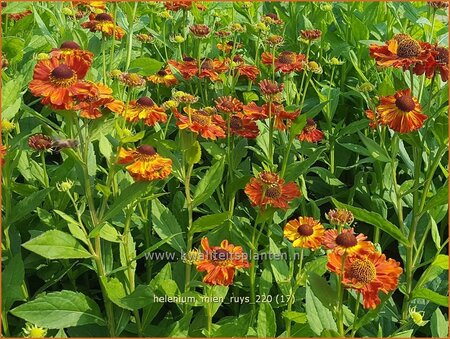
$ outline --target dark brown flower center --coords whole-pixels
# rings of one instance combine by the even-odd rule
[[[436,50],[438,53],[435,58],[436,62],[443,64],[448,64],[448,60],[449,52],[447,48],[443,47],[437,47]]]
[[[72,41],[67,41],[62,43],[60,48],[63,49],[81,49],[79,45],[76,42]]]
[[[188,56],[184,56],[186,57],[183,57],[183,61],[186,62],[193,62],[196,60],[193,58]]]
[[[154,106],[154,102],[151,98],[144,96],[137,100],[137,103],[142,106],[146,106],[150,107]]]
[[[358,282],[366,284],[371,282],[376,276],[376,269],[374,265],[371,261],[364,259],[356,259],[351,265],[347,273],[350,278],[354,279]]]
[[[265,194],[266,196],[272,199],[277,199],[281,197],[281,188],[279,185],[275,184],[268,187]]]
[[[163,77],[167,75],[168,74],[165,70],[161,70],[157,72],[157,75]]]
[[[57,79],[61,79],[65,80],[70,79],[74,76],[74,73],[72,69],[66,65],[65,64],[61,64],[51,71],[51,76]]]
[[[261,172],[259,175],[259,179],[263,182],[267,184],[273,184],[277,182],[279,178],[278,178],[277,174],[269,172]]]
[[[193,121],[201,125],[201,126],[205,126],[209,125],[211,119],[208,113],[203,111],[199,111],[192,113],[191,117],[192,121]]]
[[[283,63],[284,64],[291,64],[295,62],[295,53],[289,52],[282,52],[279,56],[278,58],[279,62]]]
[[[405,58],[409,58],[416,57],[420,54],[421,50],[421,48],[418,42],[413,39],[407,38],[403,38],[405,39],[400,40],[398,44],[397,55],[400,57]]]
[[[235,130],[239,130],[242,129],[243,125],[242,119],[236,116],[232,116],[230,119],[230,125],[231,129]]]
[[[138,152],[145,155],[155,155],[156,153],[156,151],[152,146],[148,145],[142,145],[137,148],[137,150]]]
[[[204,70],[212,70],[214,69],[214,65],[212,60],[210,59],[204,59],[201,65],[201,69]]]
[[[299,234],[302,236],[309,236],[313,234],[314,233],[313,226],[309,224],[301,224],[297,229],[298,234]]]
[[[411,39],[411,38],[408,34],[400,33],[393,36],[394,41],[395,39],[398,43],[399,42],[406,39]]]
[[[404,95],[396,99],[395,105],[401,110],[405,112],[409,112],[412,111],[415,107],[415,103],[412,97],[408,95]]]
[[[113,21],[113,20],[112,16],[106,13],[101,13],[97,15],[96,14],[95,20],[102,21]]]
[[[357,238],[352,233],[348,232],[346,232],[339,234],[336,238],[336,244],[338,244],[340,246],[347,248],[357,245]]]
[[[203,37],[207,36],[210,32],[210,31],[209,27],[203,24],[198,24],[190,27],[191,32],[196,36],[199,37]]]

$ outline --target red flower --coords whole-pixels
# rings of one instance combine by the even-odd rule
[[[376,129],[380,122],[380,118],[378,114],[373,112],[374,111],[369,109],[365,111],[365,113],[366,117],[370,120],[369,124],[370,128],[375,129]]]
[[[307,119],[307,123],[305,127],[303,129],[301,133],[297,138],[301,141],[306,141],[312,143],[318,142],[322,140],[324,136],[323,132],[318,129],[316,123],[311,119]]]
[[[96,119],[102,117],[102,109],[107,108],[111,111],[117,113],[121,113],[124,108],[124,104],[120,101],[115,99],[112,95],[112,89],[105,85],[101,83],[96,84],[92,83],[92,86],[96,88],[96,92],[88,96],[82,97],[78,97],[79,103],[72,108],[75,110],[80,110],[80,117],[91,119]]]
[[[216,103],[216,108],[220,111],[226,113],[236,113],[241,111],[243,106],[242,102],[237,99],[230,96],[225,96],[217,98]]]
[[[216,140],[218,138],[225,138],[225,132],[223,128],[225,122],[221,116],[215,113],[215,109],[207,108],[200,110],[193,109],[185,106],[184,110],[188,116],[180,114],[176,109],[173,110],[174,114],[177,119],[177,126],[181,129],[185,129],[187,128],[193,132],[199,134],[206,139]]]
[[[282,104],[274,103],[271,104],[267,103],[262,106],[258,106],[253,102],[243,106],[243,112],[248,116],[255,120],[260,120],[267,119],[272,117],[275,119],[274,123],[274,127],[279,130],[285,130],[287,126],[292,121],[296,119],[300,113],[299,110],[292,112],[287,112]]]
[[[155,74],[148,77],[147,79],[151,82],[155,84],[163,84],[167,87],[171,87],[177,84],[179,82],[176,78],[172,73],[169,67],[166,67],[166,68],[159,71]]]
[[[143,120],[145,124],[149,126],[153,126],[159,122],[167,122],[167,115],[164,110],[164,109],[155,104],[151,98],[144,96],[137,100],[131,101],[126,112],[123,112],[127,121],[134,122],[141,120]]]
[[[198,71],[198,66],[196,60],[192,58],[188,57],[183,57],[183,61],[179,62],[175,60],[170,60],[169,59],[168,64],[172,66],[182,75],[184,79],[188,80],[194,76],[197,75]]]
[[[75,58],[79,62],[84,62],[86,65],[86,70],[91,66],[93,59],[93,53],[89,51],[83,50],[81,48],[76,42],[72,41],[67,41],[62,43],[60,49],[53,49],[49,54],[51,58],[56,58],[66,60],[70,58]]]
[[[88,66],[78,58],[74,57],[68,57],[63,60],[55,58],[40,61],[36,66],[34,71],[33,78],[29,85],[30,90],[33,95],[43,97],[41,102],[45,105],[49,104],[52,108],[69,110],[73,108],[74,104],[74,98],[81,96],[92,96],[96,94],[96,89],[91,83],[80,81],[84,77],[88,70]]]
[[[259,134],[259,129],[255,121],[241,112],[234,114],[230,117],[230,133],[241,136],[247,138],[252,139],[256,138]]]
[[[289,207],[289,203],[296,198],[300,197],[301,193],[296,183],[292,182],[287,183],[275,173],[269,172],[261,172],[257,177],[251,178],[249,183],[245,186],[245,192],[249,198],[253,206],[257,206],[264,210],[266,206],[271,206],[285,210]]]
[[[237,71],[240,76],[242,76],[246,77],[250,80],[254,81],[260,73],[259,69],[255,66],[246,64],[244,63],[240,63],[236,68]]]
[[[199,78],[208,78],[213,82],[222,80],[219,77],[219,75],[225,73],[229,69],[227,60],[220,61],[219,59],[212,59],[206,58],[201,61],[201,62],[199,74]]]
[[[264,52],[261,57],[261,60],[264,65],[270,66],[275,65],[275,72],[280,71],[283,73],[290,73],[296,71],[302,71],[302,65],[305,59],[306,59],[305,55],[287,51],[283,51],[275,58],[270,52]]]
[[[427,78],[431,78],[438,72],[444,82],[448,81],[448,71],[449,53],[448,48],[442,47],[436,45],[432,46],[428,44],[430,52],[429,57],[422,63],[416,64],[413,70],[415,74],[420,75],[425,74]]]
[[[8,15],[9,19],[14,21],[18,21],[22,19],[27,16],[32,14],[32,12],[31,10],[27,10],[19,13],[13,13]]]
[[[106,13],[101,13],[92,18],[87,22],[81,24],[81,27],[87,28],[92,32],[100,32],[107,36],[112,36],[114,33],[115,39],[121,40],[125,33],[124,29],[116,25],[112,16]]]

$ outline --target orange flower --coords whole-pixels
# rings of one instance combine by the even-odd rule
[[[280,208],[285,210],[289,207],[289,203],[296,198],[300,197],[301,193],[296,183],[292,182],[287,183],[275,173],[263,171],[256,177],[250,179],[245,188],[245,192],[249,198],[253,206],[258,206],[263,210],[269,205],[276,208]]]
[[[239,76],[243,76],[248,78],[250,80],[254,81],[260,73],[259,69],[255,66],[246,64],[245,63],[241,63],[236,67],[237,73],[238,71]]]
[[[0,165],[3,165],[5,163],[5,159],[4,159],[6,155],[7,151],[7,147],[2,144],[0,144]]]
[[[234,41],[229,41],[225,43],[218,43],[216,46],[219,50],[224,52],[225,53],[229,53],[233,51],[233,47],[236,50],[242,47],[242,44],[238,43],[235,45],[234,46]]]
[[[185,107],[184,110],[187,116],[180,114],[177,109],[174,109],[174,114],[177,119],[177,126],[181,129],[185,129],[187,128],[193,132],[199,134],[206,139],[216,140],[218,138],[225,138],[225,132],[222,126],[224,126],[225,122],[221,116],[215,113],[215,109],[207,108],[199,110],[193,109],[189,107]]]
[[[204,38],[208,36],[210,32],[210,28],[207,25],[203,24],[195,24],[189,27],[189,28],[192,34],[197,37],[202,38]]]
[[[208,272],[203,279],[203,282],[211,285],[220,285],[227,286],[233,283],[235,271],[237,269],[247,268],[250,266],[242,247],[233,245],[228,243],[228,240],[223,240],[219,246],[210,246],[208,239],[205,237],[200,241],[204,252],[201,255],[201,260],[196,262],[198,272]]]
[[[225,73],[229,69],[227,60],[220,61],[219,59],[212,59],[206,58],[201,61],[201,63],[198,77],[201,78],[208,78],[213,82],[222,80],[219,77],[220,74]]]
[[[345,226],[349,226],[353,223],[354,219],[353,213],[349,211],[346,209],[341,209],[337,208],[339,209],[332,209],[328,211],[329,212],[325,214],[326,219],[333,225],[337,225],[342,227]]]
[[[366,117],[370,120],[369,124],[370,128],[375,129],[376,129],[380,122],[380,118],[378,114],[379,113],[374,113],[373,110],[369,110],[371,109],[365,111],[365,113]]]
[[[381,123],[387,125],[392,129],[400,133],[407,133],[421,128],[424,122],[428,117],[424,114],[422,114],[422,109],[416,98],[412,97],[410,89],[406,89],[397,92],[394,96],[381,97],[379,106],[376,108],[380,116]]]
[[[308,30],[301,30],[300,34],[303,39],[310,41],[316,40],[320,38],[322,33],[320,30],[316,29],[312,29]]]
[[[284,237],[293,242],[293,247],[302,248],[314,249],[318,249],[322,245],[323,237],[325,230],[322,224],[318,221],[311,217],[298,217],[300,218],[291,220],[285,225],[284,230]]]
[[[403,270],[400,266],[400,263],[392,259],[387,259],[384,254],[377,252],[359,253],[345,257],[344,266],[344,272],[342,281],[343,285],[349,288],[354,289],[362,293],[363,299],[363,306],[367,309],[374,309],[380,302],[378,295],[379,290],[386,294],[391,291],[395,290],[398,284],[399,277]],[[328,256],[327,268],[331,271],[341,276],[342,274],[342,256],[332,251]]]
[[[72,1],[73,6],[76,7],[80,6],[83,7],[88,7],[91,11],[95,11],[96,9],[105,10],[106,8],[106,2],[104,1],[92,1],[86,0],[84,1]]]
[[[262,93],[267,96],[273,96],[279,94],[283,91],[284,87],[284,83],[278,84],[277,82],[270,80],[265,79],[261,81],[260,80],[259,86]]]
[[[242,102],[237,99],[230,96],[223,96],[218,98],[215,100],[216,106],[217,109],[222,112],[227,113],[236,113],[241,111],[243,106]]]
[[[268,24],[279,25],[283,24],[283,21],[279,18],[277,14],[273,13],[269,13],[262,16],[261,21]]]
[[[80,110],[80,117],[91,119],[96,119],[101,117],[102,113],[101,109],[106,108],[113,112],[117,113],[121,113],[124,108],[124,104],[120,101],[115,99],[112,95],[112,89],[105,85],[101,83],[91,84],[98,90],[94,94],[81,98],[80,96],[78,99],[80,102],[72,109],[76,110]]]
[[[198,67],[197,62],[196,60],[190,57],[184,57],[182,62],[181,60],[181,62],[174,60],[170,60],[169,59],[168,64],[172,66],[182,75],[184,79],[188,80],[194,76],[197,75],[198,71]]]
[[[144,96],[139,99],[129,102],[128,110],[123,112],[124,115],[127,121],[134,122],[139,120],[143,120],[146,125],[150,126],[154,126],[158,122],[167,122],[167,115],[164,110],[164,109],[155,104],[153,100],[148,97]]]
[[[405,71],[417,63],[421,63],[428,58],[430,53],[424,44],[417,41],[405,34],[397,34],[390,40],[385,43],[385,45],[378,45],[372,44],[370,47],[370,54],[376,61],[377,65],[387,67],[391,66],[397,68],[401,68]]]
[[[448,48],[443,47],[435,45],[434,46],[427,44],[430,50],[430,54],[428,58],[422,63],[416,64],[413,70],[415,74],[420,75],[425,74],[427,78],[432,78],[438,71],[440,75],[443,82],[448,81],[448,71],[449,53]]]
[[[300,113],[299,110],[292,112],[287,112],[282,104],[273,103],[271,104],[267,103],[262,106],[258,106],[253,102],[243,106],[243,110],[246,115],[253,119],[260,120],[266,119],[274,117],[274,127],[279,130],[285,130],[290,123],[292,121],[296,119]]]
[[[306,126],[305,126],[300,134],[299,133],[298,139],[301,141],[306,141],[312,143],[318,142],[322,140],[324,137],[324,133],[318,129],[317,128],[317,124],[313,121],[315,120],[309,118],[308,117]]]
[[[279,54],[276,58],[269,52],[264,52],[261,57],[261,60],[264,65],[270,66],[275,65],[275,72],[280,71],[283,73],[290,73],[296,71],[302,71],[302,64],[306,57],[302,54],[297,54],[293,52],[285,51]]]
[[[353,227],[350,229],[345,229],[340,233],[334,229],[330,229],[325,232],[324,239],[323,243],[327,249],[330,249],[340,255],[347,253],[347,255],[352,255],[356,253],[367,253],[371,252],[375,250],[373,245],[370,241],[366,241],[367,237],[363,234],[359,234],[355,236]]]
[[[121,148],[119,152],[119,164],[129,164],[126,168],[135,181],[146,181],[161,180],[166,178],[171,174],[172,166],[172,159],[164,158],[157,154],[154,148],[148,145],[142,145],[134,150],[126,150]]]
[[[101,13],[96,15],[93,19],[91,19],[87,22],[81,24],[82,27],[90,29],[91,32],[102,32],[104,35],[109,36],[115,35],[115,39],[121,40],[125,33],[124,29],[116,25],[112,16],[106,13]]]
[[[167,87],[171,87],[177,84],[179,82],[176,78],[172,73],[169,67],[159,71],[155,74],[148,77],[147,79],[151,82],[155,84],[163,84]]]
[[[88,66],[78,58],[74,57],[68,57],[63,60],[55,58],[39,61],[34,70],[33,79],[29,85],[31,93],[35,96],[43,96],[42,104],[49,105],[54,109],[60,109],[71,110],[74,104],[74,98],[80,96],[93,96],[96,92],[96,88],[89,83],[81,81],[87,72]]]
[[[67,60],[69,58],[75,58],[82,62],[86,63],[86,72],[91,65],[93,60],[93,53],[89,51],[83,50],[81,48],[76,42],[72,41],[67,41],[62,43],[60,49],[53,49],[49,54],[51,58],[55,57],[55,58]]]
[[[28,146],[34,150],[39,151],[43,151],[51,149],[53,145],[53,139],[49,136],[42,134],[35,134],[31,136],[30,136],[28,140]]]
[[[255,121],[241,112],[234,114],[230,117],[230,133],[241,136],[247,138],[252,139],[256,138],[259,134],[259,129]]]

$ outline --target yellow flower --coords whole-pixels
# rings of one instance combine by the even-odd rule
[[[30,323],[27,323],[25,327],[24,329],[23,327],[23,332],[26,338],[44,338],[47,334],[47,329],[40,327]]]
[[[73,186],[74,182],[68,179],[65,180],[67,181],[60,182],[56,184],[58,191],[62,192],[66,192],[70,191],[70,190]]]
[[[170,13],[170,12],[166,10],[161,12],[157,15],[163,18],[168,20],[173,19],[173,17]]]
[[[50,58],[49,54],[45,53],[39,53],[37,56],[37,60],[41,61],[42,60],[49,60]]]
[[[8,133],[15,129],[15,125],[14,123],[9,121],[10,120],[2,120],[1,124],[2,128],[2,132],[3,131],[6,133]]]
[[[414,323],[419,326],[423,326],[427,324],[430,321],[424,321],[423,318],[424,312],[417,312],[415,307],[409,309],[409,313]]]

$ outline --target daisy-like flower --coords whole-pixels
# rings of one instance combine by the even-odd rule
[[[315,123],[313,119],[308,118],[307,121],[306,125],[298,136],[299,141],[306,141],[311,143],[315,143],[321,141],[324,137],[324,133],[317,128],[317,124]]]
[[[178,110],[176,109],[173,110],[174,115],[177,119],[177,126],[181,129],[188,129],[193,132],[200,135],[206,139],[216,140],[218,138],[223,138],[226,136],[223,127],[226,123],[220,115],[216,114],[215,109],[209,107],[199,110],[194,109],[189,107],[184,107],[184,111],[187,115],[180,114]]]
[[[261,19],[262,22],[268,24],[275,25],[279,25],[283,24],[283,21],[279,18],[277,14],[273,13],[267,13],[269,14],[265,14]]]
[[[270,35],[266,40],[266,42],[269,46],[274,47],[282,45],[284,43],[284,39],[282,36],[278,35]]]
[[[127,121],[134,122],[139,120],[143,120],[145,124],[149,126],[153,126],[159,122],[163,122],[163,123],[167,121],[167,115],[164,109],[155,104],[153,100],[149,97],[143,96],[137,100],[131,101],[126,112],[123,112]]]
[[[422,44],[405,34],[397,34],[390,40],[385,43],[385,45],[381,45],[372,44],[370,47],[370,56],[375,59],[378,66],[389,67],[402,68],[404,71],[408,69],[413,65],[424,62],[428,58],[430,53],[427,49],[425,45]]]
[[[259,129],[256,123],[252,118],[245,115],[241,112],[234,114],[230,117],[230,133],[250,139],[256,138],[259,134]]]
[[[429,45],[430,54],[428,58],[422,63],[416,64],[413,70],[415,74],[420,75],[425,74],[427,78],[431,78],[436,74],[434,73],[439,73],[443,82],[448,81],[448,72],[449,52],[448,48],[440,46],[434,45],[435,46]]]
[[[96,15],[93,19],[91,19],[87,22],[80,24],[84,28],[88,28],[92,32],[100,32],[107,36],[112,36],[114,33],[115,39],[120,40],[125,34],[124,29],[115,24],[113,18],[110,14],[106,13],[101,13]]]
[[[231,35],[232,33],[230,31],[226,30],[221,29],[223,30],[219,30],[215,32],[215,35],[220,38],[225,38]]]
[[[316,29],[311,29],[309,30],[301,30],[300,34],[301,38],[302,38],[308,41],[312,41],[320,39],[322,33],[320,30]]]
[[[130,73],[122,72],[118,77],[119,81],[123,83],[125,85],[131,87],[141,87],[145,86],[146,82],[144,78],[140,75],[136,73]]]
[[[140,34],[136,34],[136,38],[143,43],[149,43],[153,41],[154,41],[154,36],[150,34],[144,33],[138,33]]]
[[[335,251],[337,254],[342,255],[345,253],[348,255],[352,255],[356,253],[367,253],[371,252],[375,250],[373,245],[370,241],[366,241],[367,237],[362,234],[355,235],[353,227],[352,229],[345,229],[340,233],[334,229],[330,229],[325,231],[323,243],[326,248]]]
[[[420,129],[423,125],[424,121],[428,118],[427,115],[423,114],[421,107],[417,99],[411,96],[411,89],[406,89],[397,92],[394,96],[380,97],[380,103],[376,109],[380,116],[381,123],[387,125],[396,132],[403,133],[408,133]]]
[[[223,240],[219,246],[210,246],[209,243],[208,238],[204,237],[201,241],[203,251],[201,255],[202,259],[197,261],[197,271],[207,273],[203,279],[203,282],[212,285],[217,285],[228,286],[233,283],[235,273],[236,269],[248,268],[250,266],[242,247],[233,245],[228,243],[228,240]]]
[[[113,92],[111,88],[101,83],[91,83],[96,88],[96,92],[91,95],[78,98],[79,102],[78,104],[74,106],[73,110],[80,110],[80,117],[91,119],[95,119],[100,118],[103,114],[102,109],[106,108],[115,113],[121,113],[124,108],[124,104],[121,100],[116,100],[112,95]]]
[[[284,85],[283,83],[279,84],[276,82],[271,80],[265,79],[259,83],[259,85],[260,89],[263,94],[267,96],[272,97],[278,94],[282,93],[283,89],[284,89]]]
[[[201,10],[202,11],[206,10],[206,7],[204,5],[197,3],[193,3],[193,1],[189,0],[178,0],[176,1],[166,1],[164,4],[166,9],[169,10],[175,11],[184,10],[190,10],[192,7],[192,5],[195,5],[197,9]]]
[[[46,135],[40,134],[36,134],[31,136],[30,136],[28,140],[28,146],[34,150],[38,151],[42,151],[49,150],[52,146],[53,142],[52,138]]]
[[[261,57],[262,63],[268,66],[274,65],[276,73],[279,70],[283,73],[290,73],[296,71],[301,71],[303,62],[306,58],[305,55],[287,51],[283,51],[276,57],[269,52],[264,52]]]
[[[216,106],[216,107],[220,112],[227,113],[236,113],[241,111],[243,106],[242,102],[236,98],[234,98],[230,96],[224,96],[220,97],[215,100]]]
[[[190,79],[198,73],[198,68],[197,61],[193,58],[185,56],[181,62],[174,60],[170,60],[169,59],[168,64],[175,68],[183,77],[186,81]]]
[[[72,41],[66,41],[61,44],[60,49],[53,49],[49,54],[49,58],[53,58],[53,57],[66,60],[69,58],[75,58],[80,60],[80,61],[85,63],[87,68],[91,66],[93,59],[93,53],[89,51],[83,50],[76,42]]]
[[[167,87],[171,87],[177,84],[179,82],[176,78],[172,73],[170,69],[170,67],[166,67],[166,68],[159,71],[155,74],[148,77],[147,76],[148,81],[149,81],[155,84],[163,84]]]
[[[214,82],[221,81],[219,75],[227,72],[229,68],[227,60],[222,61],[218,59],[212,59],[206,58],[201,61],[201,63],[198,78],[207,78]]]
[[[266,206],[271,206],[285,210],[289,207],[289,203],[296,198],[300,197],[301,193],[296,183],[294,182],[285,183],[284,179],[280,178],[278,174],[265,171],[258,174],[258,176],[251,178],[245,187],[245,192],[249,198],[253,206],[257,206],[264,210]]]
[[[242,48],[243,45],[239,43],[234,44],[234,41],[229,41],[225,43],[218,43],[216,46],[219,50],[225,53],[229,53],[233,51],[233,49],[236,50],[240,48]]]
[[[432,7],[438,9],[443,9],[448,8],[449,4],[448,1],[436,1],[430,0],[432,1],[428,1],[428,4]]]
[[[344,271],[342,283],[345,287],[350,288],[362,293],[363,299],[363,306],[367,309],[374,309],[380,302],[378,295],[379,290],[386,294],[391,291],[395,290],[398,284],[399,277],[403,271],[399,263],[393,259],[387,259],[384,254],[375,251],[368,253],[356,253],[353,255],[345,257],[344,266]],[[332,251],[328,256],[327,268],[340,276],[342,275],[342,256]]]
[[[0,165],[3,165],[5,163],[5,159],[4,159],[6,155],[7,151],[7,147],[2,144],[0,144]]]
[[[196,37],[201,38],[205,38],[209,35],[211,30],[210,29],[207,25],[203,24],[195,24],[189,27],[189,28],[192,34]]]
[[[119,152],[119,164],[129,164],[126,168],[135,181],[148,181],[161,180],[166,178],[171,174],[172,168],[172,160],[167,158],[161,157],[151,145],[141,145],[136,149],[126,150],[121,148]]]
[[[78,58],[74,57],[69,57],[64,59],[52,58],[48,60],[42,60],[38,62],[34,70],[33,79],[29,85],[29,89],[34,96],[43,97],[41,101],[43,105],[49,105],[54,109],[61,109],[70,110],[74,105],[74,98],[81,96],[88,96],[96,93],[96,89],[90,83],[81,81],[88,71],[88,66]]]
[[[199,97],[193,95],[182,91],[176,91],[172,90],[172,96],[173,100],[179,103],[190,104],[196,103],[199,99]]]
[[[244,62],[240,62],[236,68],[237,72],[238,72],[239,76],[246,77],[250,80],[254,81],[260,73],[259,68],[253,65],[245,64]]]
[[[29,338],[45,338],[47,334],[47,329],[38,326],[30,323],[26,323],[25,328],[21,329],[23,330],[24,337]]]
[[[12,132],[16,127],[15,123],[9,120],[2,120],[1,123],[1,131],[7,134],[8,133]]]
[[[298,217],[300,218],[291,220],[285,225],[283,234],[285,238],[286,238],[292,242],[293,247],[300,248],[306,248],[314,250],[321,247],[325,230],[322,224],[318,221],[311,217]]]
[[[372,110],[369,109],[365,111],[366,118],[367,117],[369,120],[369,127],[372,129],[376,129],[380,122],[379,121],[380,119],[377,113],[376,113]]]
[[[291,122],[297,118],[300,113],[300,109],[293,112],[287,112],[282,104],[274,103],[267,103],[262,106],[258,106],[253,102],[243,106],[243,112],[249,117],[255,120],[262,120],[274,117],[274,127],[279,130],[285,130],[289,126]]]
[[[332,209],[327,213],[325,215],[326,219],[333,225],[342,227],[347,225],[351,225],[354,221],[354,217],[352,213],[346,209]]]

